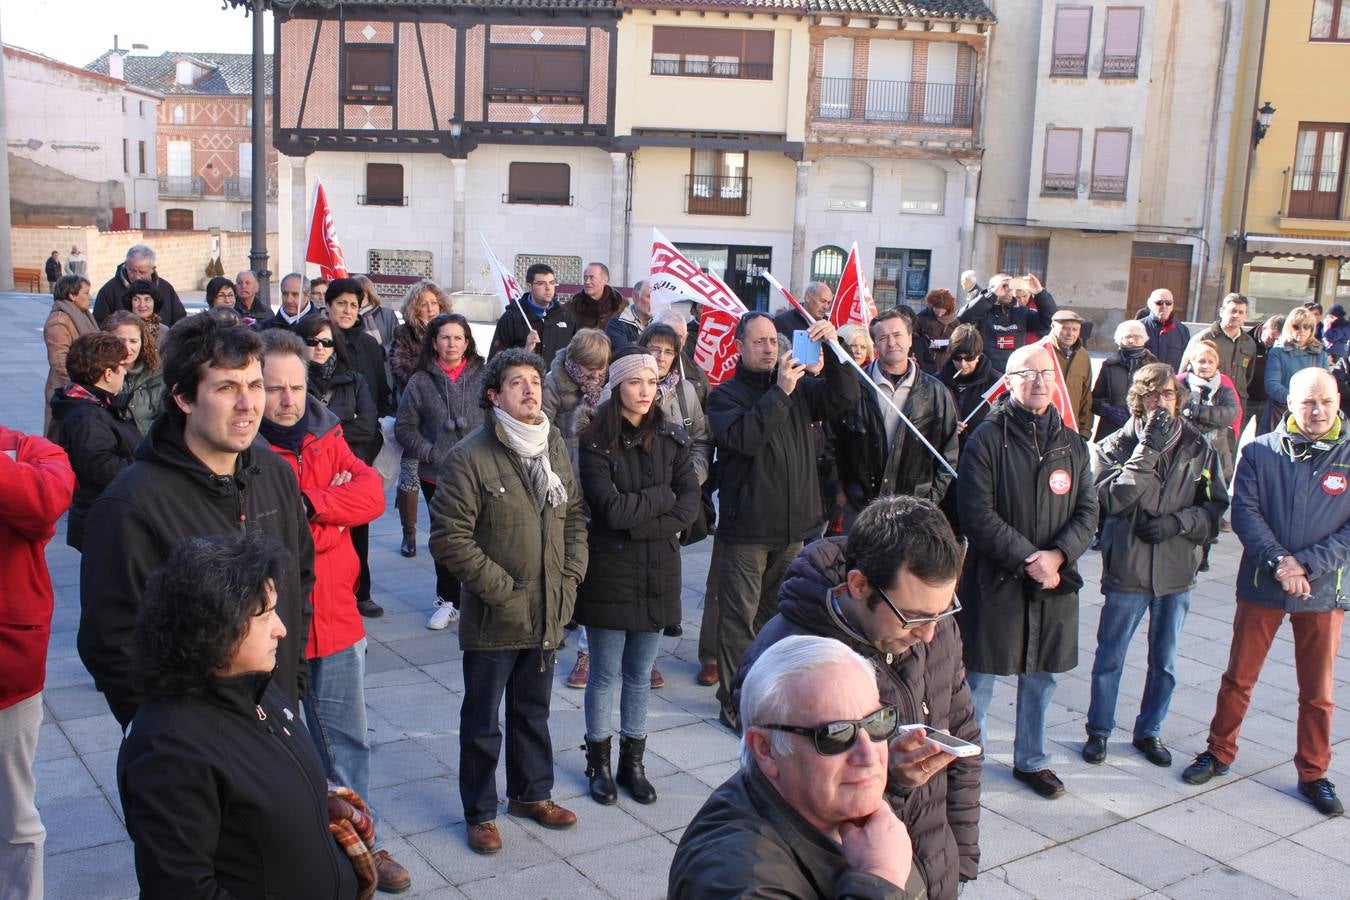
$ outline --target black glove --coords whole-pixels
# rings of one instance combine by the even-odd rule
[[[1150,544],[1158,544],[1175,537],[1181,533],[1182,526],[1178,517],[1173,514],[1143,518],[1135,524],[1135,533],[1143,541]]]
[[[1142,429],[1142,438],[1147,447],[1158,452],[1163,451],[1166,447],[1168,437],[1172,427],[1172,417],[1170,413],[1160,407],[1148,413],[1144,418]]]

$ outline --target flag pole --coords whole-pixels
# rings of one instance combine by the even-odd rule
[[[986,397],[982,397],[980,402],[965,418],[961,420],[960,424],[964,425],[969,423],[972,418],[986,405],[990,405],[990,400]]]
[[[509,305],[514,304],[528,330],[538,336],[538,332],[533,327],[520,302],[519,297],[513,295],[504,280],[500,262],[496,257],[485,237],[480,230],[480,239],[487,254],[490,267],[493,271],[493,277],[499,286],[502,293],[506,295]]]

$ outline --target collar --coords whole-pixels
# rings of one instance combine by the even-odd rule
[[[1332,428],[1317,441],[1335,442],[1339,440],[1341,436],[1344,419],[1338,414]],[[1289,414],[1286,421],[1286,429],[1291,436],[1297,436],[1306,438],[1301,431],[1298,426],[1294,416]]]
[[[527,291],[520,299],[527,309],[538,317],[542,319],[558,304],[556,298],[547,307],[541,307],[536,304],[533,299],[532,294]]]
[[[298,323],[301,319],[313,312],[312,303],[308,303],[293,317],[286,314],[284,308],[278,309],[278,315],[282,320],[291,325]]]
[[[911,356],[908,361],[908,366],[905,374],[897,381],[893,382],[880,365],[879,360],[874,360],[869,367],[869,377],[878,385],[894,391],[904,387],[912,387],[916,381],[917,373],[917,367],[915,359]]]

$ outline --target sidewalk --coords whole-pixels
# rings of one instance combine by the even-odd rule
[[[991,714],[981,822],[982,872],[962,898],[1253,898],[1341,896],[1350,882],[1350,822],[1324,819],[1298,796],[1292,758],[1297,692],[1290,631],[1281,630],[1256,690],[1233,773],[1198,789],[1181,783],[1180,772],[1203,743],[1228,649],[1238,548],[1232,534],[1223,536],[1199,585],[1179,651],[1178,688],[1163,735],[1177,759],[1170,770],[1156,769],[1129,746],[1129,729],[1143,686],[1145,647],[1142,629],[1131,648],[1108,764],[1090,767],[1079,759],[1100,598],[1098,554],[1085,556],[1079,667],[1062,677],[1049,722],[1054,762],[1069,791],[1057,801],[1043,801],[1010,777],[1013,686],[999,685]],[[582,693],[562,686],[576,654],[571,646],[560,653],[551,722],[556,758],[556,798],[577,810],[581,823],[570,832],[552,832],[504,815],[498,819],[506,849],[493,859],[468,852],[456,783],[458,709],[463,685],[456,635],[424,629],[434,592],[424,509],[419,556],[408,561],[397,554],[401,531],[392,507],[371,529],[370,561],[384,618],[367,621],[370,639],[367,691],[373,745],[371,802],[383,818],[384,843],[414,876],[413,895],[443,898],[593,897],[648,898],[664,896],[668,865],[684,827],[709,793],[736,768],[737,742],[719,724],[712,690],[694,684],[700,606],[711,543],[684,550],[684,637],[663,640],[659,664],[668,686],[651,697],[648,771],[661,797],[655,805],[597,806],[584,795]],[[120,732],[76,655],[79,559],[59,534],[47,551],[57,596],[37,770],[40,805],[47,829],[47,896],[57,900],[135,897],[137,890],[130,844],[122,827],[114,772]],[[40,331],[49,299],[0,293],[0,318],[12,336],[0,349],[0,423],[28,431],[41,430],[40,391],[47,371]],[[1330,779],[1350,791],[1350,762],[1339,753]],[[1350,700],[1350,669],[1342,660],[1336,698]],[[1341,752],[1350,726],[1342,715],[1332,730]]]

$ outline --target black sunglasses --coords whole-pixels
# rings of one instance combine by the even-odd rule
[[[953,355],[950,357],[954,362],[961,363],[974,361],[977,357],[969,355]]]
[[[895,615],[899,619],[906,630],[917,628],[931,623],[935,623],[951,617],[961,611],[962,607],[958,597],[953,595],[951,606],[943,612],[933,616],[910,616],[901,611],[892,601],[882,589],[875,588],[878,594]]]
[[[319,347],[330,348],[334,347],[335,341],[331,338],[326,339],[316,338],[307,338],[303,340],[308,347]]]
[[[887,705],[859,720],[830,722],[814,728],[776,724],[769,724],[758,726],[766,729],[802,735],[811,738],[815,751],[822,756],[833,756],[846,752],[853,747],[860,732],[865,732],[874,743],[887,740],[896,732],[898,725],[898,713],[896,705]]]

